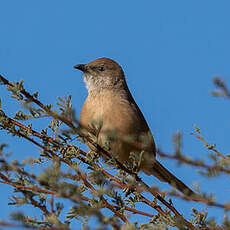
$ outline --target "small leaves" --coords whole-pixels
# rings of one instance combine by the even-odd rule
[[[67,119],[72,120],[70,121],[74,120],[74,112],[72,108],[71,99],[71,95],[68,95],[67,98],[64,98],[58,97],[59,102],[55,103],[58,105],[59,105],[59,110],[61,111],[61,115]]]
[[[201,134],[201,131],[198,126],[194,124],[195,133],[196,132],[199,134]]]
[[[11,213],[11,215],[10,215],[13,220],[21,222],[24,222],[25,218],[24,214],[21,212],[13,212],[15,213]]]
[[[10,205],[21,205],[29,203],[28,202],[26,198],[24,197],[22,197],[12,196],[11,200],[12,201],[7,204]]]
[[[219,89],[215,91],[213,91],[211,92],[212,96],[219,97],[221,97],[230,98],[230,93],[229,89],[228,89],[226,84],[224,80],[218,77],[215,77],[213,80],[214,85]]]
[[[24,90],[23,84],[23,80],[19,81],[21,82],[15,82],[17,83],[11,82],[10,81],[8,87],[7,85],[7,90],[11,91],[12,94],[11,97],[17,99],[18,101],[22,101],[24,98],[22,94],[21,93],[22,90]]]
[[[176,156],[180,156],[182,151],[182,134],[180,131],[175,134],[173,134],[172,138],[174,145],[174,153]]]
[[[14,119],[24,121],[30,119],[30,116],[26,115],[25,113],[20,110],[21,111],[16,112],[15,117],[14,115]]]
[[[197,224],[199,227],[207,227],[207,223],[206,220],[207,216],[207,212],[201,211],[203,212],[200,212],[197,210],[193,208],[192,210],[193,212],[192,216],[196,217],[195,218],[193,221],[193,223]]]
[[[37,99],[38,97],[38,91],[34,92],[32,96]]]

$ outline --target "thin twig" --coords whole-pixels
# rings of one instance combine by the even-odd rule
[[[172,155],[164,153],[159,150],[158,151],[157,150],[158,154],[161,157],[170,159],[180,161],[178,162],[182,162],[186,164],[198,167],[204,168],[211,171],[214,170],[221,171],[219,172],[224,172],[228,174],[230,174],[230,169],[225,168],[218,165],[208,165],[200,161],[195,161],[186,157],[185,157],[182,155]]]
[[[225,159],[226,159],[226,156],[225,156],[218,151],[215,147],[211,145],[207,142],[206,142],[202,136],[198,135],[195,133],[189,133],[194,136],[198,139],[202,141],[207,148],[213,151],[219,156],[220,156]]]

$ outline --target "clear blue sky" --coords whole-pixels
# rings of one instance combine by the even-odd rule
[[[119,62],[124,69],[130,89],[143,113],[155,137],[157,145],[167,152],[172,152],[173,148],[171,138],[172,134],[180,130],[184,136],[183,148],[185,153],[193,158],[202,158],[207,159],[207,151],[199,141],[189,134],[193,129],[193,125],[197,124],[201,129],[205,137],[212,143],[216,143],[219,150],[224,154],[229,153],[230,113],[229,101],[211,97],[209,92],[213,89],[212,78],[217,75],[223,77],[229,84],[230,70],[230,16],[229,12],[230,2],[226,0],[218,1],[209,0],[197,1],[168,0],[126,1],[121,0],[111,1],[104,0],[96,1],[86,0],[82,1],[70,0],[66,1],[54,0],[41,0],[37,1],[25,0],[0,0],[0,73],[13,81],[24,79],[26,88],[32,92],[39,91],[41,100],[48,104],[56,102],[56,97],[72,94],[74,107],[78,116],[82,105],[87,93],[82,80],[81,73],[73,69],[74,64],[88,62],[99,57],[109,57]],[[198,175],[196,168],[186,167],[177,167],[173,162],[161,161],[189,185],[193,183],[200,183],[202,191],[208,192],[213,191],[219,202],[227,202],[229,195],[229,181],[227,177],[221,177],[207,181]],[[9,142],[8,151],[12,152],[16,158],[22,159],[31,155],[35,157],[39,152],[20,139],[10,137],[1,131],[0,136],[0,143]],[[0,97],[2,101],[2,105],[10,116],[19,108],[11,101],[3,87],[0,87]],[[206,206],[191,203],[187,204],[178,202],[176,207],[188,217],[192,206],[202,211]],[[0,185],[1,205],[5,207],[12,189],[7,186]],[[216,216],[220,222],[223,217],[223,212],[218,209],[208,208],[210,218]],[[0,212],[0,218],[7,218],[13,207],[8,207],[5,212]],[[150,184],[156,182],[151,178],[147,178]]]

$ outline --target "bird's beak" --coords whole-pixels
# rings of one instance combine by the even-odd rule
[[[82,71],[83,72],[87,71],[88,67],[86,64],[78,64],[73,67],[76,69],[78,69]]]

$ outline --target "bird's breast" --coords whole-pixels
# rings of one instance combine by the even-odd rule
[[[114,92],[110,90],[103,90],[105,91],[100,91],[96,93],[94,92],[90,93],[85,102],[82,108],[80,120],[80,124],[88,126],[90,123],[95,122],[103,123],[103,129],[122,129],[122,127],[128,128],[127,126],[132,127],[138,121],[139,117],[135,107],[132,107],[125,94],[121,93]]]
[[[98,135],[99,144],[104,144],[108,139],[114,146],[113,151],[121,151],[128,147],[128,151],[133,149],[137,149],[141,150],[144,149],[153,152],[155,151],[155,146],[153,138],[148,126],[142,114],[136,104],[131,100],[129,100],[129,97],[122,92],[113,91],[109,90],[107,91],[105,90],[100,92],[94,93],[90,93],[85,102],[82,109],[81,114],[80,121],[80,125],[86,129],[90,130],[94,129],[96,135]],[[131,143],[128,146],[127,143]]]

